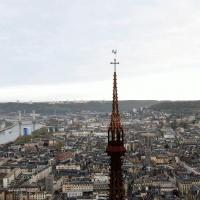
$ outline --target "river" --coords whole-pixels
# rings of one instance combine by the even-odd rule
[[[5,130],[6,131],[0,132],[0,144],[3,144],[14,141],[19,135],[19,126],[17,123],[13,128]],[[23,130],[24,128],[28,128],[32,134],[33,127],[31,123],[26,121],[22,123],[22,127],[21,131],[23,136]],[[36,130],[41,128],[42,127],[44,126],[41,124],[36,124],[35,128]]]

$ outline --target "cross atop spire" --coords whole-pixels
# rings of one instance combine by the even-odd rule
[[[117,80],[116,65],[120,63],[116,61],[116,55],[117,51],[115,50],[111,50],[114,55],[114,62],[110,63],[114,65],[113,90],[113,94],[112,111],[110,124],[108,128],[108,145],[106,150],[107,154],[111,157],[110,160],[110,174],[109,195],[109,200],[124,200],[125,198],[125,192],[123,180],[122,167],[122,155],[123,157],[126,151],[126,150],[124,146],[124,133],[123,128],[120,121],[119,104],[118,100],[117,85]]]
[[[116,61],[116,58],[117,50],[112,50],[112,53],[116,56],[114,58],[114,62],[109,63],[114,65],[114,71],[116,74],[116,65],[120,63]]]
[[[117,80],[116,65],[120,63],[116,61],[116,58],[117,50],[112,50],[112,52],[115,56],[114,58],[114,62],[109,63],[114,65],[113,87],[113,94],[112,111],[111,122],[111,126],[114,130],[115,128],[119,128],[121,127],[120,118],[118,102],[117,84]]]

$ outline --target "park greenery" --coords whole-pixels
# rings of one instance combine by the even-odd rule
[[[19,145],[23,145],[32,141],[46,139],[51,139],[53,137],[53,133],[52,131],[48,131],[48,129],[44,127],[42,128],[41,128],[35,131],[30,135],[22,136],[18,137],[15,141],[14,144]],[[56,139],[56,147],[57,149],[61,149],[64,145],[64,142],[59,139]]]
[[[24,144],[29,142],[35,139],[40,139],[45,137],[49,137],[52,133],[48,132],[47,128],[43,127],[44,128],[41,128],[33,132],[31,135],[21,136],[16,139],[14,143],[18,145],[19,144]]]

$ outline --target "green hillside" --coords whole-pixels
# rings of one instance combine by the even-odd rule
[[[93,112],[107,112],[111,111],[111,101],[90,101],[86,102],[72,102],[52,103],[31,103],[33,104],[27,103],[0,103],[0,114],[6,113],[17,112],[20,110],[22,111],[31,112],[34,110],[38,113],[43,114],[53,114],[55,113],[60,114],[64,114],[70,112],[90,111]],[[157,101],[147,100],[130,100],[128,101],[120,101],[120,111],[124,112],[125,111],[131,111],[133,108],[146,107],[152,106],[153,104],[157,103]]]
[[[200,112],[200,101],[162,101],[164,102],[160,102],[151,106],[152,109],[154,110],[167,112],[178,113],[189,113]]]

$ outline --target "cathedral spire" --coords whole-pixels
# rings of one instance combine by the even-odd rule
[[[120,122],[119,105],[118,101],[117,84],[116,65],[120,63],[116,61],[116,54],[117,52],[118,51],[114,50],[111,52],[115,54],[114,62],[110,63],[114,65],[114,70],[113,91],[112,111],[110,124],[108,130],[108,143],[106,151],[108,155],[109,157],[110,155],[110,174],[109,195],[109,200],[124,200],[125,198],[125,193],[123,180],[122,169],[122,165],[123,163],[122,158],[125,154],[126,150],[124,146],[124,132]]]
[[[112,53],[114,53],[115,57],[114,56],[114,61],[110,63],[114,65],[114,73],[113,78],[114,76],[113,83],[113,95],[112,108],[111,125],[112,128],[119,128],[121,126],[120,121],[119,107],[118,98],[117,83],[117,79],[116,66],[120,63],[118,62],[117,62],[116,58],[117,50],[113,50]]]

